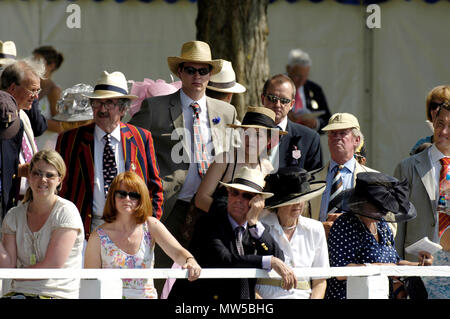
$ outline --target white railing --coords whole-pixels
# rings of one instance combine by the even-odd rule
[[[142,278],[165,279],[170,278],[187,279],[187,270],[159,268],[151,269],[82,269],[78,270],[60,269],[5,269],[0,269],[0,279],[12,279],[16,278],[27,279],[42,279],[51,278],[55,279],[70,278],[81,279],[80,290],[80,298],[89,299],[106,298],[110,299],[121,298],[122,290],[121,278]],[[384,266],[372,265],[374,266],[353,267],[309,268],[297,268],[293,270],[298,277],[322,278],[327,277],[347,277],[347,299],[388,299],[388,276],[423,276],[450,277],[450,266]],[[210,278],[281,278],[275,271],[270,272],[260,269],[247,268],[217,269],[208,268],[202,270],[199,280]]]

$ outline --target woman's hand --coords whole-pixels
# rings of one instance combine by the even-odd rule
[[[201,268],[197,262],[194,257],[188,257],[185,264],[182,267],[182,269],[187,269],[189,270],[188,279],[189,281],[193,281],[199,278],[199,277],[201,273]]]
[[[419,253],[419,265],[424,266],[431,266],[433,262],[433,257],[429,252],[421,251]]]

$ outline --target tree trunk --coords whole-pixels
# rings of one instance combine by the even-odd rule
[[[246,93],[234,94],[232,103],[236,108],[239,119],[241,120],[248,106],[261,106],[261,101],[260,97],[265,80],[269,77],[269,65],[267,51],[269,31],[267,21],[267,12],[268,0],[198,0],[198,13],[196,21],[197,33],[197,40],[205,41],[210,45],[213,58],[218,58],[230,61],[236,74],[236,80],[247,88]]]

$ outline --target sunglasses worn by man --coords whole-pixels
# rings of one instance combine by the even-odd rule
[[[284,98],[269,94],[266,94],[265,96],[271,103],[276,104],[279,100],[280,102],[280,103],[284,105],[289,104],[292,100],[293,99]]]
[[[210,67],[198,68],[198,69],[191,66],[183,66],[183,71],[189,75],[193,76],[194,75],[198,72],[198,73],[200,76],[204,76],[210,73],[211,69]]]
[[[232,197],[236,197],[240,196],[245,200],[251,200],[256,194],[248,192],[239,191],[231,188],[230,190],[229,188],[229,193]]]

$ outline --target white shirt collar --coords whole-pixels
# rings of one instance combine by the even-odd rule
[[[288,121],[288,117],[287,116],[278,124],[276,125],[278,126],[284,131],[286,131]]]
[[[102,142],[103,140],[104,135],[107,134],[106,132],[101,129],[98,125],[95,125],[94,133],[96,140]],[[122,141],[121,140],[121,137],[120,124],[111,132],[111,136],[118,142]]]
[[[180,89],[180,100],[183,108],[190,108],[191,103],[195,101],[185,94],[183,90],[184,89]],[[194,102],[196,102],[199,104],[200,108],[200,113],[202,112],[206,112],[206,95],[204,95],[198,100]]]
[[[352,174],[355,168],[356,162],[356,161],[354,157],[353,156],[350,160],[345,163],[344,164],[343,166],[348,169]],[[334,161],[331,159],[330,160],[329,171],[332,171],[336,165],[337,166],[339,165]]]

